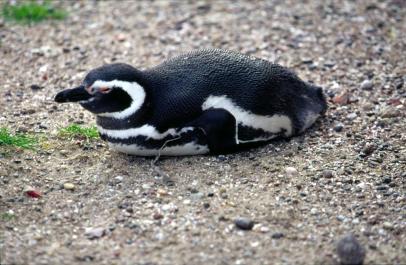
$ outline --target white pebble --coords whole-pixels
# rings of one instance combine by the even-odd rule
[[[285,171],[287,176],[290,177],[294,177],[298,175],[298,172],[296,168],[292,167],[286,167]]]
[[[123,180],[123,176],[119,176],[121,175],[117,176],[116,175],[115,179],[117,182],[121,182]]]
[[[361,89],[364,90],[370,90],[372,89],[374,85],[372,81],[370,80],[364,80],[361,84]]]

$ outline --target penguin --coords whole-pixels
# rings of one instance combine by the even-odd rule
[[[113,150],[133,155],[146,156],[164,155],[169,156],[212,154],[223,154],[233,152],[278,138],[288,138],[302,133],[314,123],[328,108],[322,88],[301,80],[293,71],[271,62],[232,51],[216,49],[205,49],[182,54],[147,70],[139,70],[127,64],[117,63],[105,65],[90,71],[78,87],[61,91],[54,97],[57,103],[76,102],[95,115],[97,126],[101,139],[105,140]]]

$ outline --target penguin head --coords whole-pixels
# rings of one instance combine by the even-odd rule
[[[97,115],[116,118],[124,118],[136,112],[141,107],[145,100],[146,96],[145,90],[137,81],[141,73],[131,66],[126,64],[109,64],[95,69],[89,72],[80,86],[72,89],[67,89],[60,92],[55,96],[55,101],[59,103],[70,102],[78,102],[84,108]]]

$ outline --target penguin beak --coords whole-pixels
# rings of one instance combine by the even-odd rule
[[[88,93],[83,85],[72,89],[67,89],[60,92],[56,95],[54,100],[59,103],[70,102],[75,102],[84,101],[89,99],[93,97],[92,95]]]

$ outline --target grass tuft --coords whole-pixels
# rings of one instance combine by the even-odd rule
[[[0,130],[0,147],[1,145],[12,146],[17,147],[25,149],[33,149],[37,143],[37,141],[35,138],[22,134],[18,134],[12,135],[7,128],[1,127]]]
[[[99,134],[97,128],[93,126],[94,127],[83,127],[77,124],[72,124],[70,125],[59,130],[59,131],[58,135],[64,138],[77,139],[87,139],[87,140],[91,139],[95,139],[99,138]]]
[[[16,216],[12,213],[8,212],[5,212],[1,214],[1,220],[4,221],[10,221],[14,219],[15,217]]]
[[[61,9],[58,9],[52,6],[48,0],[42,3],[38,3],[33,1],[21,2],[23,3],[13,4],[5,3],[2,8],[2,13],[3,17],[7,20],[13,20],[22,23],[27,24],[36,23],[41,21],[50,19],[54,19],[58,20],[63,19],[67,16],[67,12]]]

